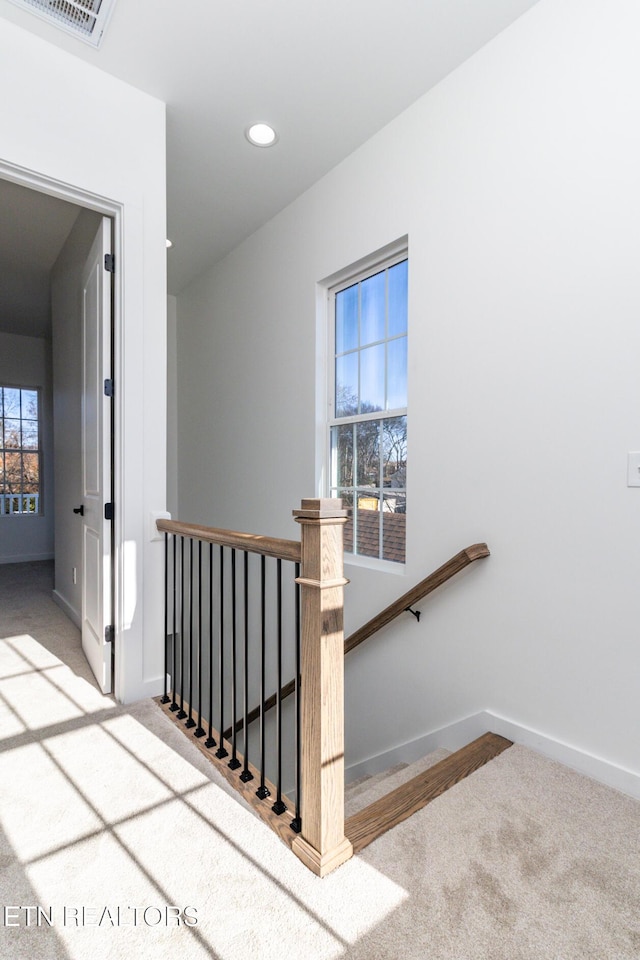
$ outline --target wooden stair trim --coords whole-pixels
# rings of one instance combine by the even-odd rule
[[[380,836],[418,811],[439,796],[512,746],[512,742],[496,734],[486,733],[472,742],[347,819],[345,823],[345,836],[352,842],[354,853],[359,852]]]
[[[220,759],[215,756],[215,751],[220,743],[218,730],[212,729],[212,734],[217,743],[215,748],[205,748],[205,738],[196,738],[192,733],[196,728],[187,729],[184,720],[177,720],[176,713],[170,710],[171,703],[163,704],[160,696],[153,699],[165,714],[200,751],[263,820],[290,849],[298,834],[290,828],[295,815],[294,807],[290,800],[283,793],[282,800],[287,810],[281,814],[276,814],[271,808],[276,798],[277,788],[272,782],[265,778],[265,783],[271,795],[263,801],[256,796],[256,790],[260,782],[260,771],[249,761],[248,767],[254,779],[245,784],[240,778],[242,767],[232,771],[228,765],[232,750],[232,744],[225,738],[222,743],[230,756]],[[236,751],[237,758],[244,768],[244,756]],[[208,721],[202,718],[202,727],[208,730]],[[188,713],[189,705],[185,701],[183,709]]]

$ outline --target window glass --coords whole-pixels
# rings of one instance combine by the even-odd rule
[[[389,309],[388,313],[389,321],[388,337],[392,337],[407,332],[407,324],[408,306],[407,302],[408,280],[408,261],[406,260],[388,269]]]
[[[360,351],[360,413],[368,413],[382,410],[384,406],[385,384],[385,343],[365,348]]]
[[[403,336],[397,339],[389,341],[387,345],[388,354],[387,361],[388,374],[387,385],[387,395],[386,410],[394,410],[406,407],[407,403],[407,337]]]
[[[362,346],[383,340],[385,336],[385,321],[386,271],[360,282],[361,296],[360,345]]]
[[[338,293],[336,297],[336,353],[342,353],[357,348],[358,344],[358,285],[354,285]]]
[[[359,391],[358,384],[358,353],[350,353],[336,359],[336,395],[335,399],[336,413],[338,417],[347,416],[357,412]]]

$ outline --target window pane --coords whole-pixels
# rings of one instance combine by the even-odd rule
[[[331,446],[332,450],[331,481],[334,487],[353,486],[353,434],[354,428],[353,424],[347,424],[331,428]]]
[[[361,282],[361,321],[360,344],[364,345],[385,339],[385,298],[386,276],[384,271]]]
[[[408,297],[407,288],[408,274],[408,261],[404,261],[389,269],[388,274],[389,318],[389,329],[388,336],[392,337],[407,332]]]
[[[358,353],[350,353],[336,359],[336,383],[335,412],[336,417],[352,415],[357,412],[358,404]]]
[[[390,493],[385,491],[382,517],[383,525],[383,548],[382,559],[403,563],[405,559],[406,549],[406,495],[399,493]]]
[[[22,419],[38,420],[38,393],[34,390],[22,390]]]
[[[358,285],[356,284],[336,294],[336,353],[342,353],[357,348],[358,344]]]
[[[4,416],[19,418],[20,416],[20,390],[16,388],[4,387]]]
[[[5,419],[4,424],[4,444],[5,448],[19,449],[21,444],[20,420],[16,419]]]
[[[357,498],[356,537],[357,543],[357,553],[364,556],[380,557],[380,524],[381,516],[378,496],[372,491],[358,491]]]
[[[29,449],[38,450],[38,426],[37,421],[23,420],[22,425],[22,445],[23,449]]]
[[[384,473],[384,487],[406,488],[407,425],[407,416],[393,418],[388,418],[383,421],[382,440],[383,469]]]
[[[357,457],[357,486],[370,486],[379,487],[380,483],[380,422],[376,420],[356,423]]]
[[[407,336],[388,342],[387,400],[386,410],[390,410],[407,407]]]
[[[385,344],[380,344],[373,347],[368,347],[360,352],[361,361],[360,380],[360,412],[367,413],[384,409],[385,377]]]
[[[343,501],[343,508],[351,512],[346,524],[343,526],[344,550],[353,553],[353,526],[354,522],[353,513],[353,492],[349,490],[336,490],[332,489],[329,494],[333,497],[341,498]]]
[[[5,453],[5,484],[6,492],[11,493],[19,493],[21,482],[21,455],[18,453]]]
[[[39,458],[38,454],[26,453],[23,456],[23,478],[24,492],[31,493],[37,493],[39,488]]]

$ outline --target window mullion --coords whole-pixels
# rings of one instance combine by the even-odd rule
[[[352,415],[336,418],[329,420],[329,426],[345,425],[352,422],[365,422],[374,420],[378,420],[401,417],[407,415],[407,408],[398,408],[390,411],[374,411],[370,413]]]

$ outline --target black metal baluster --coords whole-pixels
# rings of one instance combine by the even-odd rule
[[[248,552],[244,551],[244,657],[243,666],[244,670],[243,681],[243,700],[244,712],[243,727],[244,767],[240,779],[246,783],[253,779],[253,775],[249,769],[249,740],[248,717],[248,647],[249,625],[249,559]]]
[[[234,771],[242,765],[237,757],[237,640],[236,591],[236,549],[232,548],[231,555],[232,619],[232,673],[231,706],[232,754],[228,766]]]
[[[173,636],[173,663],[172,686],[172,702],[170,710],[175,713],[179,708],[176,701],[177,683],[177,648],[176,635],[177,617],[176,613],[177,609],[177,545],[176,536],[173,534],[173,571],[172,569],[173,591],[172,626]]]
[[[198,539],[198,648],[197,663],[198,685],[198,724],[197,728],[194,732],[194,737],[199,738],[205,736],[205,732],[202,726],[202,663],[203,659],[202,640],[202,541]]]
[[[264,714],[265,692],[265,663],[266,629],[265,570],[265,556],[261,555],[261,662],[260,703],[260,785],[256,792],[257,796],[261,799],[265,799],[270,796],[270,792],[265,783],[265,727]]]
[[[220,545],[220,568],[219,573],[220,595],[219,649],[219,701],[220,723],[219,727],[220,733],[220,743],[215,755],[220,759],[227,757],[228,753],[224,747],[222,732],[224,729],[224,560],[223,547]]]
[[[180,721],[188,716],[184,710],[184,673],[185,651],[184,647],[185,639],[185,618],[184,589],[184,536],[181,536],[181,548],[180,553],[181,557],[180,568],[180,586],[181,608],[181,638],[180,677],[180,709],[176,716]]]
[[[168,648],[169,626],[168,596],[169,590],[169,565],[168,534],[165,530],[164,537],[164,553],[165,575],[164,602],[164,694],[160,701],[164,704],[171,702],[168,693],[168,667],[169,653]]]
[[[193,707],[193,606],[193,537],[188,540],[190,545],[189,552],[189,656],[189,712],[186,727],[191,729],[196,725],[192,715]]]
[[[300,604],[300,585],[297,581],[300,576],[300,563],[295,563],[295,580],[294,584],[295,594],[295,780],[296,784],[295,801],[295,816],[291,823],[291,829],[297,833],[301,833],[301,815],[300,811],[301,801],[301,707],[300,688],[301,666],[301,627]]]
[[[271,809],[277,814],[285,813],[286,807],[282,799],[281,785],[282,765],[282,711],[281,698],[282,676],[282,561],[278,557],[277,562],[277,684],[276,707],[276,734],[277,756],[277,778],[276,782],[277,792],[276,800]]]
[[[210,543],[209,548],[209,707],[208,736],[204,746],[211,748],[217,744],[213,736],[212,720],[213,714],[213,543]]]

